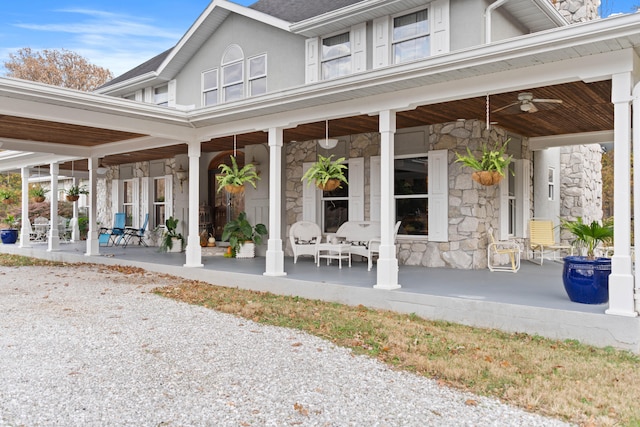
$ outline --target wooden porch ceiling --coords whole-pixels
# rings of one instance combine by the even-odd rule
[[[520,92],[532,92],[534,98],[562,99],[563,104],[536,104],[540,111],[533,113],[522,113],[517,106],[490,114],[490,120],[498,126],[520,135],[534,137],[609,130],[613,130],[613,105],[611,101],[611,80],[591,83],[575,82],[490,95],[490,110],[495,110],[515,102]],[[0,137],[88,147],[141,137],[145,135],[9,116],[0,116]],[[420,106],[413,110],[397,112],[397,129],[435,124],[463,119],[486,120],[485,96],[461,100]],[[124,154],[107,156],[102,162],[108,166],[167,158],[187,153],[187,145],[180,145],[136,151]],[[337,137],[378,131],[378,116],[360,115],[330,120],[329,125],[329,137]],[[300,125],[284,131],[284,143],[325,138],[325,121]],[[214,152],[234,149],[233,136],[227,136],[203,142],[202,152]],[[267,132],[253,132],[235,136],[238,149],[249,145],[267,143],[268,137]],[[73,162],[75,170],[87,170],[87,160]],[[60,167],[71,169],[71,164],[65,164]]]

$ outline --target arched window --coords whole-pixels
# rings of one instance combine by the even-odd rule
[[[244,98],[244,54],[241,48],[236,45],[230,45],[226,50],[223,56],[221,65],[222,75],[222,90],[223,102],[228,102]]]

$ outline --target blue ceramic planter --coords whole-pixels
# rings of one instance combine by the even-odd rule
[[[4,230],[0,230],[0,238],[3,244],[12,244],[16,243],[18,236],[18,230],[14,229],[2,229]]]
[[[563,281],[565,289],[571,301],[586,304],[600,304],[608,302],[608,282],[611,271],[611,258],[598,258],[594,260],[589,260],[582,256],[569,256],[564,258]]]

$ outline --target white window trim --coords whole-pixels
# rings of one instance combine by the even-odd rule
[[[555,201],[556,197],[556,172],[554,167],[548,167],[547,176],[547,187],[548,191],[547,192],[547,196],[549,201]],[[551,179],[549,179],[549,175],[551,175]]]
[[[169,105],[169,87],[168,83],[162,85],[154,86],[152,90],[153,102],[155,105],[164,106],[163,104]],[[166,101],[158,102],[157,97],[156,90],[164,87],[168,88],[167,89],[166,94]]]
[[[206,70],[201,73],[202,102],[202,106],[216,105],[219,103],[220,93],[219,87],[220,85],[220,68],[211,68],[213,69]],[[205,74],[215,72],[216,72],[215,87],[205,87]],[[217,91],[216,102],[215,104],[206,104],[206,94],[213,91]]]
[[[247,58],[247,91],[249,92],[249,96],[255,96],[251,92],[251,81],[258,80],[263,78],[267,79],[268,69],[268,62],[267,53],[264,53]],[[253,76],[252,77],[251,62],[252,59],[261,58],[259,57],[264,57],[264,61],[265,67],[264,73]],[[267,93],[268,89],[265,89],[265,93]],[[265,86],[266,88],[266,81]]]
[[[433,31],[431,23],[431,5],[427,5],[405,11],[397,14],[391,15],[389,22],[389,43],[390,49],[389,53],[390,57],[390,63],[396,65],[401,64],[404,62],[396,63],[394,60],[393,49],[396,44],[423,37],[431,37]],[[403,17],[423,10],[427,10],[427,19],[429,31],[425,33],[408,37],[397,40],[394,39],[394,19],[396,18]],[[430,54],[421,60],[430,57],[434,54],[430,50]]]
[[[406,199],[422,199],[426,200],[428,206],[429,200],[429,193],[418,195],[403,195],[397,196],[394,191],[393,197],[395,204],[395,200]],[[415,241],[419,240],[428,241],[429,239],[429,235],[416,235],[398,234],[397,237],[398,240],[408,240]],[[415,158],[420,157],[426,157],[428,160],[429,152],[418,153],[397,155],[394,156],[394,160],[407,159]],[[430,172],[427,168],[427,176],[429,177]],[[395,182],[395,167],[394,170],[394,176],[393,178]]]
[[[219,98],[223,102],[227,102],[226,92],[225,89],[237,85],[242,85],[242,94],[241,99],[245,99],[247,91],[245,82],[246,68],[244,50],[239,46],[235,44],[228,46],[223,54],[221,63],[219,79],[220,83],[220,93]],[[232,66],[236,65],[241,64],[241,74],[239,79],[229,82],[225,82],[225,70]],[[242,54],[242,58],[229,62],[224,62],[224,58],[231,47],[237,47]]]

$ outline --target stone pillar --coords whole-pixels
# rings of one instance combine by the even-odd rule
[[[201,148],[200,143],[196,141],[188,143],[189,169],[189,192],[188,207],[189,225],[186,252],[186,258],[185,267],[203,267],[201,256],[202,256],[200,243],[199,232],[199,176]]]
[[[29,194],[28,181],[30,169],[26,167],[21,168],[22,190],[22,213],[20,241],[19,247],[24,248],[30,247],[30,232],[31,227],[28,215],[29,215]]]
[[[632,273],[632,262],[630,254],[630,218],[631,214],[630,203],[630,159],[631,99],[631,83],[632,79],[630,72],[613,75],[612,82],[612,101],[614,105],[614,167],[614,254],[612,258],[612,272],[609,278],[609,307],[605,313],[632,317],[637,315],[634,304],[634,277]],[[640,127],[640,120],[636,120],[636,125]],[[636,111],[633,118],[638,118],[638,112]]]
[[[285,276],[284,265],[284,254],[281,236],[282,212],[282,162],[283,128],[269,128],[268,133],[268,140],[270,160],[269,173],[269,235],[264,276]]]
[[[380,112],[379,119],[379,129],[381,137],[381,207],[380,211],[381,227],[381,242],[379,256],[377,264],[377,282],[373,287],[377,289],[393,290],[402,287],[398,282],[398,263],[394,238],[395,211],[394,188],[394,137],[396,129],[396,115],[394,111],[385,110]]]

